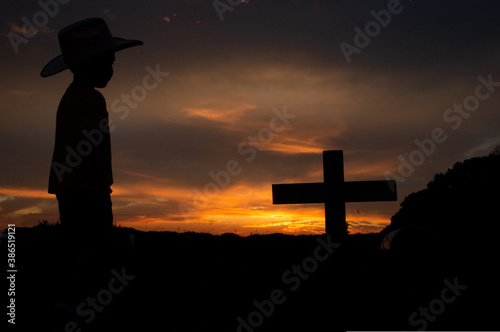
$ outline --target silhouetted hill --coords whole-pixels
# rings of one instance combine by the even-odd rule
[[[496,239],[499,233],[500,199],[500,153],[493,153],[488,156],[469,159],[462,162],[458,162],[445,173],[436,174],[433,181],[427,183],[427,188],[411,194],[404,199],[398,212],[392,217],[390,225],[383,230],[380,234],[385,235],[397,229],[410,227],[424,229],[436,236],[438,240],[449,244],[462,245],[474,244],[481,245],[488,241]]]
[[[450,261],[432,251],[416,252],[414,256],[379,250],[380,234],[350,235],[336,248],[329,247],[327,236],[294,236],[277,234],[242,237],[233,234],[215,235],[199,233],[143,232],[128,228],[114,228],[109,268],[100,271],[93,266],[84,277],[67,273],[70,266],[80,266],[78,258],[68,262],[59,226],[42,224],[36,227],[16,229],[16,259],[18,270],[16,282],[17,324],[18,331],[81,331],[108,331],[225,331],[248,332],[282,331],[413,330],[427,324],[427,330],[455,329],[484,330],[496,324],[496,309],[487,299],[500,296],[494,286],[498,279],[495,261],[479,265],[470,260],[461,261],[461,257]],[[411,317],[441,297],[450,282],[468,287],[455,297],[449,291],[444,313],[432,316],[432,322],[419,317],[411,321]],[[60,307],[60,302],[80,305],[79,309]],[[73,292],[76,298],[68,303],[67,296]],[[0,245],[2,253],[7,251],[4,240]],[[132,235],[134,247],[129,246]],[[438,306],[431,311],[441,311]]]

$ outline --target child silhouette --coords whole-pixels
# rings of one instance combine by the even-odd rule
[[[108,114],[104,97],[95,88],[105,88],[113,75],[113,66],[115,52],[134,46],[142,45],[142,41],[121,39],[112,36],[104,20],[100,18],[90,18],[75,23],[59,30],[58,37],[62,54],[50,61],[41,72],[42,77],[50,76],[69,68],[73,74],[74,78],[62,98],[57,111],[55,143],[49,179],[49,193],[55,194],[58,202],[61,225],[64,239],[63,250],[67,252],[68,257],[65,262],[74,263],[74,267],[78,269],[75,274],[82,278],[101,263],[106,255],[106,248],[109,244],[113,221],[112,206],[110,194],[113,181],[111,162],[111,150]]]

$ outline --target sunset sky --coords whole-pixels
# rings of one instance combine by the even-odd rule
[[[277,232],[310,234],[324,231],[324,205],[272,205],[272,183],[322,182],[322,150],[344,150],[345,181],[397,179],[398,202],[347,203],[347,216],[351,233],[379,231],[386,226],[406,195],[424,188],[436,173],[444,172],[456,162],[490,153],[500,142],[500,70],[500,3],[496,1],[349,1],[345,0],[301,1],[274,1],[252,0],[233,6],[236,1],[120,1],[46,0],[38,1],[6,1],[0,13],[1,26],[0,97],[3,103],[0,109],[0,229],[13,222],[18,226],[32,226],[45,219],[52,223],[58,220],[57,200],[46,191],[54,141],[56,108],[73,75],[68,71],[43,79],[38,73],[49,60],[60,54],[56,32],[69,24],[88,17],[104,17],[114,36],[142,40],[144,45],[116,53],[115,75],[106,88],[100,90],[106,99],[113,130],[111,135],[114,179],[112,199],[115,223],[143,230],[196,231],[217,234],[232,232],[242,235]]]

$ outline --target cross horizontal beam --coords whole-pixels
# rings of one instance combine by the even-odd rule
[[[272,184],[273,204],[295,204],[324,203],[325,209],[325,232],[341,240],[347,233],[347,227],[345,203],[350,202],[397,201],[396,182],[392,180],[388,181],[360,181],[344,182],[343,150],[332,150],[330,151],[323,151],[323,160],[324,182],[320,183]]]
[[[272,184],[273,204],[297,204],[320,203],[325,203],[333,199],[337,199],[346,202],[364,202],[387,201],[397,201],[397,192],[393,189],[396,185],[394,180],[388,181],[357,181],[345,182],[342,188],[338,186],[333,186],[323,183]]]

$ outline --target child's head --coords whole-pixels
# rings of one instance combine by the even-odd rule
[[[74,73],[74,82],[85,84],[93,87],[102,88],[106,87],[113,75],[113,64],[115,60],[114,52],[108,52],[101,55],[97,56],[69,68]]]
[[[101,88],[106,86],[113,74],[112,66],[114,59],[114,53],[134,46],[143,45],[142,41],[136,40],[128,40],[112,36],[106,23],[102,18],[89,18],[70,25],[60,30],[58,36],[60,46],[62,54],[51,60],[43,69],[41,73],[41,77],[47,77],[58,73],[68,68],[74,73],[76,81]]]

